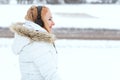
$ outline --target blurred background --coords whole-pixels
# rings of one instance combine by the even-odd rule
[[[1,12],[0,19],[0,36],[3,37],[13,37],[13,34],[9,32],[8,26],[12,23],[17,21],[20,22],[24,21],[24,15],[26,14],[26,10],[32,5],[45,5],[49,6],[53,14],[54,20],[54,21],[56,24],[53,30],[53,31],[57,36],[58,38],[67,39],[71,38],[74,39],[103,39],[114,40],[118,40],[119,38],[119,26],[120,26],[119,22],[120,16],[119,17],[120,11],[119,12],[120,6],[120,0],[0,0],[0,8]],[[108,35],[109,33],[109,37]],[[7,34],[4,34],[5,33]]]
[[[9,29],[9,27],[12,23],[17,22],[24,22],[24,17],[28,8],[32,5],[45,5],[49,7],[52,13],[54,22],[55,22],[55,26],[53,28],[53,33],[56,35],[57,39],[55,42],[56,44],[57,50],[59,54],[59,64],[58,64],[60,76],[61,76],[62,80],[120,80],[120,26],[120,0],[0,0],[0,80],[20,80],[21,76],[20,74],[19,67],[18,56],[13,54],[11,47],[14,39],[14,35]]]
[[[119,4],[120,0],[0,0],[0,3],[3,4],[8,4],[12,3],[21,4],[28,4],[39,3],[52,4]]]

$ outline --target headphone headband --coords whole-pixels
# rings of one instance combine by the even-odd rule
[[[35,19],[35,23],[41,26],[42,27],[44,27],[44,24],[42,18],[41,20],[41,16],[42,6],[37,6],[37,13],[38,15],[36,21]]]

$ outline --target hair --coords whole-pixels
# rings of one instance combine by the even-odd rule
[[[38,16],[37,11],[37,6],[31,6],[28,10],[26,16],[25,14],[25,19],[28,20],[33,21],[34,22],[37,18],[37,14]]]
[[[44,17],[48,11],[49,9],[45,6],[41,6],[42,8],[40,13],[38,14],[38,7],[40,6],[36,6],[34,5],[32,6],[28,9],[26,16],[25,14],[25,19],[28,20],[29,20],[36,23],[37,18],[38,20],[38,15],[40,15],[41,17],[41,19],[44,24],[43,26],[39,25],[42,27],[43,27],[47,26],[47,22],[46,24],[44,20],[43,21]]]

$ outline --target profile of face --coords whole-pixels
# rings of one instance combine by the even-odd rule
[[[42,15],[42,19],[44,23],[44,26],[43,27],[49,32],[51,32],[52,28],[55,24],[53,20],[52,14],[51,13],[49,9],[47,7],[47,9],[43,7],[41,14]]]

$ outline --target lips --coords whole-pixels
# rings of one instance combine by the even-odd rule
[[[48,27],[51,28],[52,28],[52,26]]]

